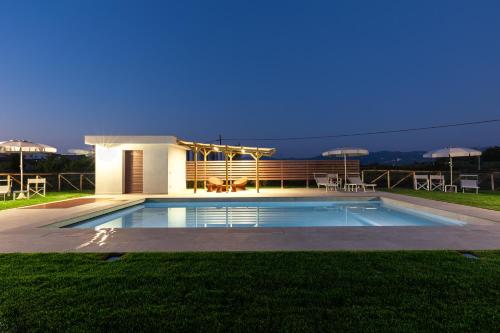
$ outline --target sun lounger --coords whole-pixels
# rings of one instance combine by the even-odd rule
[[[313,175],[315,180],[318,187],[319,188],[324,185],[326,191],[330,190],[328,189],[336,190],[338,186],[338,176],[337,174],[318,173],[314,173]],[[336,180],[334,183],[334,178],[336,174],[337,182]]]
[[[220,179],[216,177],[211,177],[207,180],[208,186],[207,191],[210,192],[216,191],[217,192],[221,192],[224,184],[224,182]]]
[[[1,179],[0,182],[0,195],[3,195],[3,199],[5,202],[6,196],[12,195],[11,194],[11,182],[10,177],[5,178],[7,179]]]
[[[313,176],[318,188],[319,188],[322,186],[324,186],[327,192],[329,183],[328,174],[324,173],[314,173]]]
[[[363,182],[359,176],[354,177],[350,176],[348,176],[348,181],[346,189],[348,190],[355,191],[357,192],[359,188],[362,188],[364,192],[366,192],[368,187],[372,190],[371,191],[375,192],[375,190],[376,184],[368,184]]]
[[[442,175],[430,175],[429,178],[429,183],[430,191],[441,190],[439,191],[444,191],[445,189],[445,183],[444,176]]]
[[[232,184],[231,188],[232,192],[237,192],[238,189],[245,190],[246,190],[246,186],[248,182],[248,178],[246,177],[242,177],[242,178],[235,180]]]
[[[478,179],[478,175],[467,175],[463,174],[465,175],[460,175],[460,186],[464,194],[466,189],[471,189],[476,191],[477,195],[479,190]]]
[[[429,191],[430,187],[429,186],[429,179],[428,175],[416,175],[415,173],[414,178],[414,189],[417,190],[423,189]]]

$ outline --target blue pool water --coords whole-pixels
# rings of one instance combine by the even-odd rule
[[[108,228],[210,228],[217,227],[228,228],[245,227],[249,228],[258,227],[324,227],[363,226],[428,226],[461,225],[461,222],[431,214],[419,212],[384,203],[378,200],[362,201],[300,201],[246,202],[148,202],[68,226],[72,228],[91,228],[95,229]]]

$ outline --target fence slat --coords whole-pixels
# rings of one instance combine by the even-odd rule
[[[344,161],[332,160],[325,161],[319,160],[261,160],[259,163],[259,178],[262,180],[273,180],[282,182],[289,180],[299,180],[308,182],[313,179],[313,173],[338,173],[340,177],[343,177],[344,171]],[[232,162],[232,171],[231,175],[232,179],[243,177],[247,177],[251,180],[255,180],[255,162],[252,160],[236,160]],[[225,161],[207,161],[207,177],[214,177],[225,178]],[[358,160],[349,160],[347,164],[347,170],[348,174],[357,174],[360,172]],[[187,181],[194,181],[194,161],[187,161],[186,168]],[[204,170],[204,163],[197,163],[198,173]]]

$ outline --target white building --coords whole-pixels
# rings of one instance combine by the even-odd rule
[[[96,194],[117,194],[130,193],[161,194],[181,192],[186,189],[186,147],[177,144],[177,139],[173,136],[85,136],[85,143],[95,146],[95,165],[96,181],[95,186]]]

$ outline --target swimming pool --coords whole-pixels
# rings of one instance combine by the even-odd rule
[[[380,200],[358,200],[354,201],[270,201],[248,202],[229,201],[223,202],[167,202],[149,201],[111,213],[66,226],[70,228],[90,228],[94,229],[113,228],[210,228],[301,227],[386,226],[455,226],[465,224],[460,221],[432,214],[404,208],[396,205],[388,204]]]

